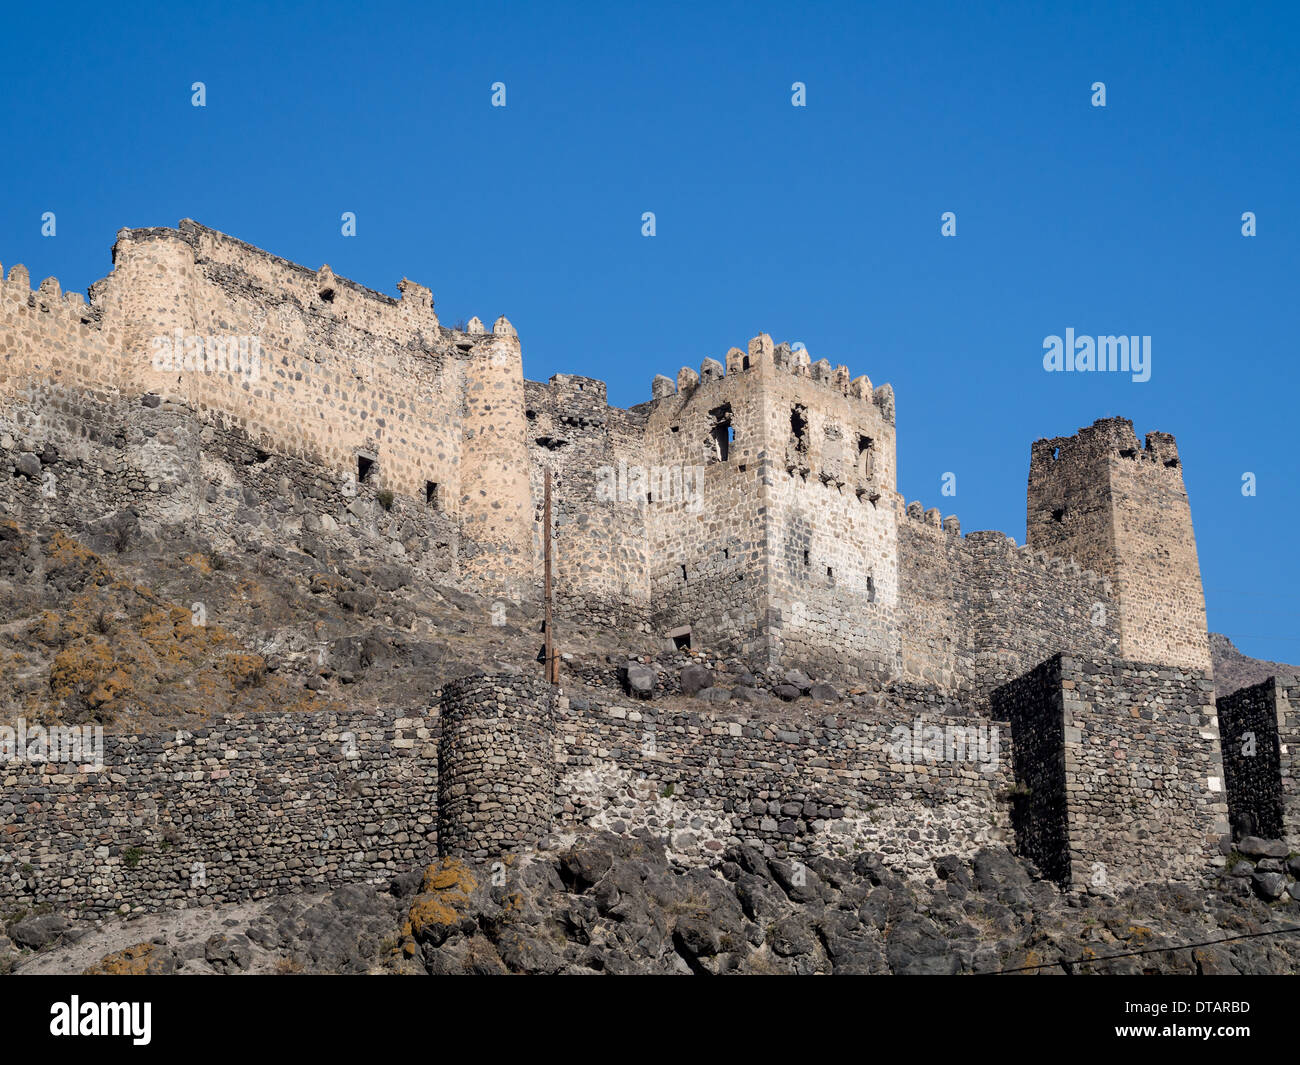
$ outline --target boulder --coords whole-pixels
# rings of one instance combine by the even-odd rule
[[[681,690],[684,695],[692,696],[705,689],[712,687],[714,683],[714,677],[710,670],[695,663],[686,666],[681,670],[680,679]]]
[[[13,924],[8,930],[8,935],[18,946],[38,950],[52,943],[69,930],[70,924],[68,920],[60,916],[48,914],[28,918]]]
[[[814,683],[803,673],[799,670],[795,669],[791,669],[786,672],[784,678],[785,683],[795,687],[802,694],[809,692]]]
[[[33,453],[27,452],[19,455],[16,465],[16,473],[32,481],[40,481],[42,468],[39,458]]]
[[[1255,836],[1246,836],[1237,843],[1237,850],[1245,856],[1253,858],[1286,858],[1289,853],[1289,848],[1286,843],[1278,840],[1265,840]]]
[[[629,694],[642,699],[649,699],[653,696],[655,684],[655,672],[651,667],[642,663],[629,662],[626,667],[626,685]]]
[[[1283,893],[1287,885],[1286,877],[1280,873],[1272,872],[1257,872],[1252,876],[1252,883],[1257,894],[1262,898],[1269,901],[1279,898]]]
[[[209,964],[220,971],[228,973],[236,969],[247,969],[251,960],[252,954],[249,942],[245,936],[239,935],[228,937],[222,934],[215,934],[205,942],[204,957]]]

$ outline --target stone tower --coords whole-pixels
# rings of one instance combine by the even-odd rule
[[[466,370],[462,424],[459,515],[462,530],[465,568],[484,588],[509,596],[523,595],[530,585],[532,573],[532,523],[521,347],[518,336],[505,316],[498,318],[490,335],[484,335],[476,343]]]
[[[441,854],[487,857],[534,844],[551,828],[556,776],[555,691],[539,674],[481,672],[447,682],[442,693],[438,766],[438,845]]]
[[[1070,557],[1112,580],[1119,606],[1120,654],[1122,658],[1207,671],[1211,670],[1204,599],[1189,504],[1174,437],[1164,433],[1149,433],[1141,448],[1128,418],[1101,419],[1073,436],[1039,440],[1033,444],[1028,490],[1027,543],[1057,557]]]
[[[763,334],[727,353],[725,364],[708,358],[699,372],[683,367],[676,380],[657,378],[654,401],[646,407],[645,453],[663,468],[694,470],[695,497],[676,505],[669,501],[647,509],[646,526],[656,627],[666,631],[688,627],[706,646],[737,645],[759,665],[795,661],[819,667],[897,673],[901,658],[898,624],[897,512],[893,390],[808,356]]]

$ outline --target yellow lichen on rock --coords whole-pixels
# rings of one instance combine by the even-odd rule
[[[426,868],[421,892],[412,902],[402,931],[403,943],[400,949],[409,957],[415,953],[414,941],[429,935],[436,935],[438,929],[456,925],[468,915],[467,906],[478,883],[467,866],[457,858],[444,857]]]
[[[84,970],[82,975],[154,975],[160,973],[163,967],[152,943],[144,942],[127,947],[122,950],[104,956],[99,963]]]

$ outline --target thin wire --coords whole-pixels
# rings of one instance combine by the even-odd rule
[[[1128,957],[1190,949],[1249,939],[1300,932],[1300,926],[1290,926],[1282,929],[1243,934],[1215,940],[1163,947],[1155,947],[1092,958],[1082,958],[1071,961],[1061,961],[994,971],[991,975],[1007,974],[1045,968],[1070,965],[1083,965]]]

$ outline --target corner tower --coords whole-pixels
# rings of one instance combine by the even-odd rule
[[[1150,432],[1140,448],[1130,419],[1101,419],[1073,436],[1039,440],[1033,446],[1028,488],[1027,541],[1031,547],[1059,557],[1069,557],[1114,581],[1119,607],[1120,656],[1127,659],[1208,671],[1211,667],[1203,592],[1190,510],[1175,439],[1169,434]]]

